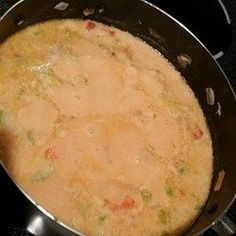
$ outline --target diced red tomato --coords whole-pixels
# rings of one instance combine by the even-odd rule
[[[111,30],[108,31],[111,36],[113,37],[115,35],[115,31]]]
[[[122,208],[126,209],[131,208],[133,208],[135,204],[135,200],[130,198],[126,198],[126,200],[125,198],[121,205],[122,207]]]
[[[126,54],[129,59],[132,59],[133,55],[133,53],[128,45],[123,47],[122,46],[122,51]]]
[[[13,55],[15,57],[21,57],[20,53],[16,52],[14,52]]]
[[[199,139],[203,136],[203,132],[201,128],[196,124],[191,124],[191,122],[188,126],[191,133],[191,135],[194,140],[198,140]]]
[[[124,200],[118,203],[109,203],[109,209],[114,212],[121,210],[125,210],[133,208],[135,205],[135,200],[129,197],[126,197]]]
[[[93,30],[96,26],[96,24],[94,22],[90,21],[88,21],[86,27],[87,30]]]
[[[182,196],[185,196],[186,194],[186,192],[184,190],[180,189],[179,191]]]
[[[50,147],[46,149],[44,153],[45,157],[49,159],[57,159],[58,158],[58,154],[57,151],[55,147]]]
[[[191,133],[192,131],[192,137],[196,140],[200,139],[203,135],[203,131],[197,126],[196,126],[192,129]]]
[[[183,160],[178,159],[174,158],[173,159],[173,163],[174,167],[178,168],[183,164]],[[182,154],[181,152],[180,154]]]
[[[110,30],[106,28],[103,28],[103,30],[111,36],[114,37],[115,35],[115,31],[114,30]]]

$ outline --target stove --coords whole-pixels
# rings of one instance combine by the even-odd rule
[[[191,30],[203,43],[207,47],[224,71],[235,91],[236,91],[236,0],[154,0],[148,0],[151,2],[172,15]],[[19,198],[19,202],[13,202],[11,195],[19,195],[19,191],[15,188],[11,189],[7,187],[8,183],[12,185],[4,172],[0,170],[0,185],[3,190],[0,194],[10,194],[3,198],[9,199],[5,202],[2,202],[3,206],[0,210],[0,235],[5,236],[25,236],[32,235],[25,226],[30,218],[24,215],[24,209],[19,206],[26,204],[25,203],[25,198],[21,195]],[[226,214],[225,222],[229,219],[236,225],[236,200]],[[1,15],[18,0],[0,0],[0,15]],[[202,235],[205,236],[215,236],[219,235],[223,236],[227,234],[221,232],[220,227],[215,227],[213,226]],[[21,211],[24,216],[23,218],[15,217],[14,211]],[[6,211],[8,212],[8,217],[3,216]],[[8,206],[14,204],[10,211]]]

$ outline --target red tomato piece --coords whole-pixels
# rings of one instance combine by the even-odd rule
[[[111,36],[113,37],[115,35],[115,31],[111,30],[108,31]]]
[[[90,21],[88,21],[86,27],[87,30],[93,30],[96,26],[96,24],[94,22]]]
[[[179,191],[181,195],[186,196],[186,192],[184,190],[180,189]]]
[[[203,135],[203,131],[197,126],[195,126],[192,130],[192,137],[196,140],[200,139]]]
[[[45,157],[49,159],[57,159],[58,158],[58,154],[57,151],[55,147],[50,147],[46,149],[44,153]]]
[[[133,208],[135,204],[135,200],[131,198],[128,198],[124,199],[124,200],[121,205],[122,207],[122,208],[126,209]]]
[[[118,203],[110,203],[109,206],[110,210],[114,212],[121,210],[125,210],[133,208],[135,205],[135,200],[131,198],[127,197],[124,200]]]

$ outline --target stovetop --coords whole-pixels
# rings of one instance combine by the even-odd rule
[[[185,25],[199,38],[215,57],[224,71],[235,91],[236,91],[236,0],[157,0],[148,0],[172,15]],[[0,221],[0,235],[7,236],[22,236],[31,235],[23,228],[21,228],[21,223],[17,224],[14,218],[9,218],[4,221]],[[0,15],[1,15],[18,0],[0,0]],[[236,225],[236,200],[227,213],[227,215]],[[208,236],[210,235],[215,236],[219,235],[212,229],[208,229],[203,235]],[[0,173],[0,186],[4,186],[1,183],[2,177]],[[1,214],[1,208],[0,211],[0,219],[2,219]]]

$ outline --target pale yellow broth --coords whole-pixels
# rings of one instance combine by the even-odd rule
[[[213,163],[212,142],[203,113],[194,94],[183,78],[166,59],[146,43],[126,32],[96,22],[75,20],[57,20],[35,25],[27,28],[9,38],[0,46],[0,121],[1,157],[7,169],[28,195],[38,204],[67,225],[87,235],[97,236],[134,235],[178,235],[183,233],[198,215],[207,198],[211,182]]]

